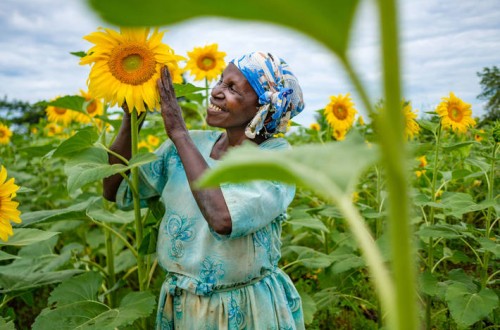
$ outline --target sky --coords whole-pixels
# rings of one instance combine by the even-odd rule
[[[442,0],[400,0],[401,45],[403,94],[420,116],[426,111],[432,111],[440,101],[452,91],[466,102],[472,104],[473,116],[482,117],[484,100],[476,99],[481,90],[477,73],[485,67],[500,66],[500,0]],[[69,53],[88,50],[92,45],[81,38],[102,26],[109,26],[88,8],[84,0],[0,0],[0,97],[15,100],[35,102],[69,94],[78,94],[80,89],[86,89],[86,80],[90,70],[89,66],[79,66],[79,59]],[[286,60],[299,80],[303,90],[306,108],[295,120],[304,125],[314,122],[315,111],[325,107],[331,95],[350,93],[360,114],[366,117],[366,113],[341,64],[330,50],[315,40],[294,30],[261,22],[239,21],[213,17],[193,20],[161,28],[167,30],[163,41],[173,48],[177,54],[184,55],[193,48],[215,43],[227,54],[226,61],[248,52],[259,50],[274,53]],[[373,102],[381,98],[380,42],[374,0],[363,0],[357,12],[348,53]]]

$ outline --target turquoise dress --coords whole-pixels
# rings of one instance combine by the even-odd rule
[[[217,234],[204,219],[191,192],[181,160],[172,142],[168,139],[156,152],[158,159],[139,168],[141,204],[149,198],[159,197],[164,204],[166,211],[159,228],[157,250],[158,262],[168,273],[161,289],[156,320],[156,329],[304,329],[301,299],[289,277],[279,268],[281,224],[284,219],[286,209],[294,197],[295,187],[278,182],[268,181],[257,181],[235,184],[223,184],[221,188],[232,218],[232,233],[226,236]],[[212,148],[222,133],[217,131],[191,131],[191,137],[210,167],[216,166],[218,161],[210,158]],[[124,180],[117,191],[117,205],[123,209],[130,209],[132,204],[131,192]],[[285,139],[272,138],[259,145],[260,148],[277,150],[290,148]]]

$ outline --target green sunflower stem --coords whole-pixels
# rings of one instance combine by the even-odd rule
[[[114,259],[113,238],[112,233],[109,229],[105,228],[104,229],[105,238],[106,254],[107,271],[108,277],[108,282],[109,288],[113,288],[116,283],[116,277],[114,265]],[[116,291],[111,291],[108,297],[108,302],[110,307],[113,308],[116,306]],[[109,210],[109,203],[107,200],[103,200],[104,208]]]
[[[488,194],[488,201],[493,201],[493,195],[495,175],[495,160],[497,148],[499,144],[493,141],[494,145],[493,146],[491,161],[491,167],[489,175]],[[490,255],[490,251],[485,251],[484,256],[481,275],[481,284],[482,288],[485,288],[488,282],[488,271]],[[491,223],[493,212],[493,208],[494,207],[490,206],[487,211],[485,229],[485,238],[489,240],[491,233]]]
[[[397,5],[396,0],[379,0],[378,5],[381,25],[383,70],[384,84],[384,96],[387,106],[380,119],[380,138],[382,149],[382,159],[387,175],[386,185],[390,198],[388,206],[389,233],[390,237],[392,256],[393,279],[395,283],[394,302],[394,309],[386,310],[388,314],[388,329],[419,330],[418,318],[414,257],[412,251],[412,232],[409,220],[409,207],[406,162],[406,148],[403,131],[403,125],[404,119],[401,110],[401,80],[399,54],[399,45]]]
[[[436,202],[436,197],[437,193],[436,189],[438,169],[439,153],[441,140],[442,128],[441,122],[437,129],[436,136],[436,141],[434,153],[434,163],[432,179],[431,186],[431,199],[433,203]],[[428,244],[427,269],[431,271],[431,273],[434,268],[434,239],[430,236]],[[426,325],[426,329],[430,330],[432,327],[432,317],[431,313],[432,303],[432,296],[426,296],[426,308],[425,313]],[[432,205],[429,211],[429,215],[428,222],[431,227],[435,224],[435,209]]]
[[[143,237],[143,227],[141,214],[140,199],[138,192],[139,190],[139,178],[138,167],[131,168],[132,186],[134,187],[131,189],[133,197],[135,231],[136,245],[136,250],[139,251]],[[131,114],[131,143],[132,157],[136,155],[138,151],[137,144],[138,146],[138,131],[139,131],[137,110],[135,108]],[[139,288],[140,292],[145,290],[145,268],[143,255],[139,252],[137,255],[137,265]]]
[[[209,85],[208,78],[205,78],[205,87],[206,91],[205,100],[205,111],[207,111],[209,104],[209,96],[210,98],[209,89]],[[203,122],[202,124],[204,130],[206,127],[205,117],[203,114],[202,118]]]

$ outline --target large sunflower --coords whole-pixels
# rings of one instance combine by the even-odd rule
[[[74,117],[74,121],[85,124],[90,122],[92,117],[103,114],[103,105],[102,101],[92,97],[90,93],[80,90],[80,95],[84,98],[87,103],[86,111],[87,115],[79,112],[75,112]]]
[[[420,127],[418,123],[416,122],[417,114],[412,111],[412,107],[410,102],[404,100],[403,105],[403,109],[405,124],[404,134],[406,139],[411,139],[420,132]]]
[[[437,106],[436,111],[441,118],[441,123],[444,128],[450,128],[456,132],[465,133],[469,127],[473,127],[476,123],[474,119],[470,116],[472,115],[471,104],[466,103],[459,98],[455,96],[455,94],[451,91],[449,97],[443,97],[441,103]]]
[[[100,29],[84,37],[88,41],[95,44],[80,61],[80,65],[91,64],[91,69],[88,80],[89,93],[94,97],[109,102],[112,106],[116,105],[121,106],[125,101],[130,110],[136,109],[140,114],[148,109],[152,111],[159,106],[159,95],[156,83],[160,76],[160,70],[165,64],[172,68],[178,68],[177,61],[185,59],[183,57],[176,55],[170,47],[162,42],[164,32],[160,32],[155,28],[150,35],[150,28],[121,28],[120,33],[111,29]]]
[[[8,144],[10,141],[10,137],[12,136],[12,132],[9,128],[9,127],[1,123],[0,124],[0,144]]]
[[[56,123],[60,123],[66,126],[73,120],[75,112],[71,110],[59,107],[53,106],[48,106],[45,110],[47,115],[48,121]]]
[[[11,222],[21,223],[20,214],[21,213],[18,209],[17,211],[18,203],[11,200],[16,196],[16,192],[20,187],[14,184],[14,177],[7,181],[7,170],[1,165],[0,172],[0,238],[4,241],[8,241],[8,236],[12,236],[13,232]]]
[[[214,43],[215,44],[208,45],[204,47],[195,47],[192,51],[187,53],[189,58],[185,69],[191,71],[191,74],[195,76],[194,80],[199,81],[206,78],[209,81],[217,79],[224,69],[226,65],[224,58],[227,53],[218,51],[218,44]]]
[[[351,99],[348,92],[344,97],[341,93],[337,96],[330,96],[330,103],[325,107],[324,114],[327,121],[334,131],[336,130],[340,132],[347,132],[353,124],[355,115],[357,112],[354,108],[354,104]]]

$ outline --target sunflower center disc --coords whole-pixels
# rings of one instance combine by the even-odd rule
[[[203,57],[198,60],[198,67],[203,70],[206,71],[208,71],[214,68],[216,64],[216,61],[211,57]]]
[[[151,79],[156,72],[156,61],[153,53],[142,44],[129,44],[125,45],[120,45],[114,48],[110,55],[108,65],[111,73],[116,79],[123,83],[133,85],[139,85],[144,83]]]
[[[96,101],[92,101],[89,105],[88,103],[87,110],[87,112],[90,114],[94,113],[95,111],[96,113],[97,107],[97,103]]]
[[[343,107],[339,106],[334,109],[334,113],[337,118],[341,120],[345,119],[347,116],[347,112]]]
[[[141,68],[141,67],[143,63],[142,57],[138,54],[131,54],[123,59],[122,61],[123,69],[127,72],[133,72]]]
[[[0,130],[0,138],[4,138],[6,135],[4,131],[2,130]]]
[[[67,109],[56,107],[54,107],[54,111],[58,114],[60,115],[64,115],[67,111]]]
[[[450,118],[456,122],[460,122],[463,116],[463,115],[462,111],[461,111],[455,107],[452,107],[449,111]]]

